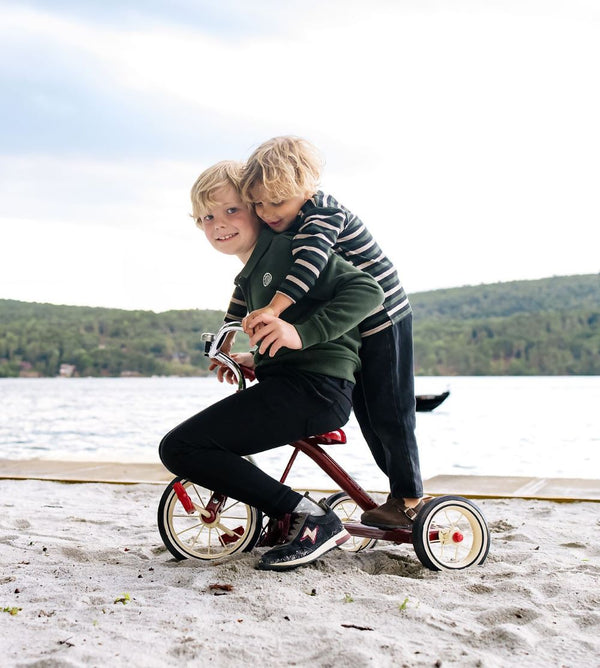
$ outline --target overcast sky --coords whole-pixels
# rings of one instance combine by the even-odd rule
[[[244,159],[260,142],[282,133],[305,136],[320,148],[327,163],[321,186],[359,215],[394,262],[409,294],[429,289],[600,271],[600,4],[595,0],[301,0],[297,1],[193,0],[0,0],[0,298],[133,309],[226,308],[238,262],[214,252],[190,218],[189,188],[201,171],[220,159]]]

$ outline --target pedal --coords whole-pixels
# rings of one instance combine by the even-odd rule
[[[219,536],[219,541],[224,547],[238,541],[240,537],[244,536],[244,530],[242,526],[235,528],[231,530],[237,535],[235,536],[231,536],[224,533]]]

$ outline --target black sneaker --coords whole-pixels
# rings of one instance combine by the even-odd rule
[[[329,551],[340,545],[350,538],[336,513],[327,507],[327,513],[319,516],[293,513],[287,542],[277,546],[263,554],[257,566],[260,570],[287,570],[310,563]]]

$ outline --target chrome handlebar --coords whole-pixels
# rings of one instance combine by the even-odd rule
[[[202,333],[201,340],[205,342],[205,349],[204,354],[208,357],[217,361],[226,366],[234,375],[237,380],[238,386],[238,390],[244,390],[246,385],[244,374],[239,364],[228,355],[221,351],[221,346],[223,345],[228,334],[232,332],[244,331],[240,321],[226,323],[220,328],[216,334],[212,333]]]

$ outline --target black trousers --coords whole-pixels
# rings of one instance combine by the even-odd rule
[[[354,412],[364,437],[378,466],[389,477],[391,496],[398,498],[417,498],[422,496],[423,490],[416,436],[412,325],[412,314],[376,334],[363,338],[360,353],[362,365],[353,394]]]
[[[190,418],[169,432],[162,440],[159,447],[160,458],[167,469],[179,476],[185,477],[211,490],[220,492],[258,508],[271,517],[279,517],[293,510],[302,497],[288,486],[272,478],[243,457],[281,446],[304,437],[337,429],[347,422],[350,412],[353,385],[350,381],[279,367],[267,372],[258,373],[259,383],[218,402]]]

